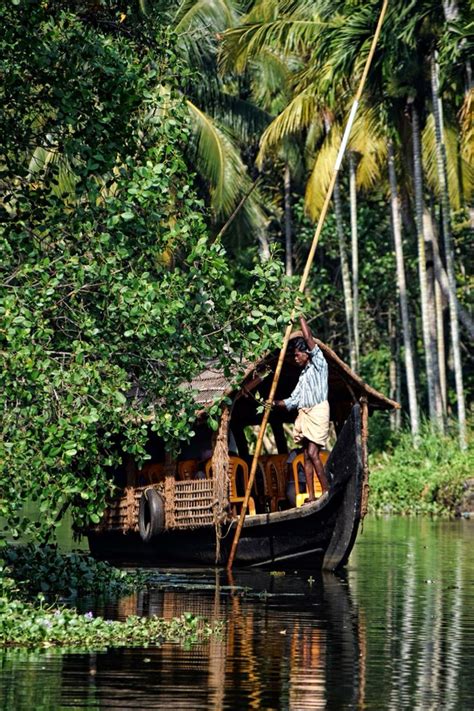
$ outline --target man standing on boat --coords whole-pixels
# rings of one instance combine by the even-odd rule
[[[328,379],[328,366],[321,350],[316,343],[305,319],[301,316],[300,321],[303,338],[299,337],[294,340],[294,359],[296,363],[302,370],[297,385],[289,397],[283,400],[274,401],[275,407],[283,407],[288,410],[299,409],[294,428],[294,440],[303,446],[306,487],[308,495],[307,503],[315,500],[314,485],[314,470],[317,475],[324,493],[329,487],[323,464],[319,454],[327,442],[329,427]]]

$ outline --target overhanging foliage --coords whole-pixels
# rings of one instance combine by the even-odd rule
[[[208,240],[205,209],[196,195],[182,152],[189,138],[188,114],[180,96],[179,83],[186,72],[175,57],[173,37],[150,21],[122,26],[120,14],[92,16],[25,2],[17,6],[6,5],[0,11],[3,30],[1,120],[6,129],[0,150],[2,283],[0,345],[3,362],[0,389],[3,424],[0,447],[2,501],[0,511],[8,538],[27,531],[45,535],[68,505],[78,523],[97,522],[111,485],[106,469],[119,463],[121,450],[143,458],[148,426],[142,422],[154,407],[154,428],[174,450],[191,434],[196,405],[183,386],[209,357],[218,357],[227,370],[244,355],[252,357],[271,344],[269,306],[284,319],[278,265],[272,260],[249,276],[250,290],[243,294],[236,289],[223,246]],[[24,514],[25,503],[34,501],[41,514],[33,525]],[[39,149],[50,157],[32,170]],[[140,398],[129,395],[138,385]],[[260,315],[251,314],[257,301]]]

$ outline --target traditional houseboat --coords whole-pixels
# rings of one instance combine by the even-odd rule
[[[212,364],[190,384],[197,403],[202,407],[195,430],[196,434],[177,461],[170,461],[160,441],[150,442],[151,460],[139,470],[129,457],[122,472],[117,472],[119,491],[106,510],[102,522],[87,531],[91,552],[98,558],[143,561],[171,565],[195,564],[222,565],[227,561],[247,483],[250,459],[249,429],[260,423],[262,404],[268,397],[279,352],[272,352],[258,362],[248,365],[238,385],[234,385]],[[296,413],[279,409],[271,412],[269,422],[275,451],[260,458],[258,471],[235,558],[235,565],[324,569],[335,570],[346,563],[354,543],[360,521],[366,513],[368,492],[367,442],[369,416],[376,410],[390,410],[400,405],[370,387],[356,374],[324,343],[317,341],[328,363],[330,418],[334,427],[335,443],[327,456],[326,469],[331,489],[303,507],[305,496],[302,472],[302,455],[294,451],[289,454],[285,428],[294,421]],[[285,360],[275,398],[286,398],[296,385],[300,371],[290,354]],[[217,432],[213,433],[207,424],[206,409],[219,398],[225,398]]]

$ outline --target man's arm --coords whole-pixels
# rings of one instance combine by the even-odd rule
[[[300,321],[301,329],[303,333],[303,336],[307,344],[309,350],[312,351],[316,344],[316,343],[313,337],[310,329],[306,321],[303,316],[300,316]]]

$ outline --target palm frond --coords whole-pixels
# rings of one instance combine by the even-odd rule
[[[77,179],[69,160],[54,147],[49,136],[48,141],[51,145],[47,147],[41,146],[37,146],[34,150],[31,156],[28,167],[28,178],[33,181],[41,181],[48,179],[48,175],[55,171],[56,179],[52,184],[52,192],[59,197],[67,198],[71,198],[75,197]]]
[[[461,153],[456,129],[452,126],[445,125],[443,130],[446,155],[448,188],[450,202],[453,209],[459,209],[464,201],[470,203],[474,188],[474,170],[471,164],[466,161]],[[440,198],[440,187],[438,175],[436,138],[434,118],[430,113],[426,122],[422,137],[423,159],[423,164],[427,182],[436,195]]]
[[[323,25],[319,20],[285,18],[269,22],[251,24],[228,30],[224,33],[219,60],[222,71],[235,71],[240,74],[245,70],[250,60],[258,56],[264,49],[271,49],[284,54],[303,55],[311,44],[316,32],[322,31]]]
[[[357,169],[357,182],[359,187],[367,189],[373,186],[384,175],[387,156],[388,145],[384,128],[378,115],[371,109],[361,105],[353,125],[349,142],[349,149],[359,154],[360,158]]]
[[[257,57],[253,59],[250,65],[251,73],[251,83],[252,95],[255,102],[273,114],[278,113],[283,109],[288,97],[292,66],[291,58],[282,56],[270,50],[264,49]]]
[[[314,160],[314,157],[318,148],[323,139],[325,130],[323,121],[316,120],[316,114],[307,130],[306,139],[304,147],[304,151],[306,163],[309,164]]]
[[[235,3],[228,0],[184,0],[180,5],[176,13],[174,20],[174,30],[177,34],[193,31],[197,29],[216,32],[223,31],[227,28],[232,26],[236,23],[238,16],[236,12]]]
[[[314,121],[318,108],[317,98],[313,89],[309,89],[294,97],[282,112],[275,118],[262,135],[260,142],[260,149],[257,158],[257,165],[261,165],[267,153],[289,136],[299,132],[310,125]]]
[[[463,104],[459,116],[461,132],[460,135],[460,141],[461,145],[460,150],[462,159],[472,166],[474,165],[474,88],[472,88],[466,92]]]
[[[264,200],[261,194],[256,190],[245,202],[242,208],[236,218],[235,226],[240,233],[253,235],[258,234],[262,235],[266,238],[267,227],[269,220],[262,207]]]
[[[330,183],[342,135],[341,126],[334,124],[317,154],[314,163],[306,188],[305,199],[305,208],[307,213],[313,221],[316,221],[322,208],[328,187]]]
[[[215,56],[220,35],[228,28],[234,26],[239,19],[234,4],[231,0],[185,0],[180,5],[174,19],[173,29],[178,36],[178,46],[181,52],[185,55],[190,66],[202,66],[209,62],[215,62]]]
[[[236,205],[240,196],[244,194],[249,185],[249,179],[238,150],[229,136],[220,129],[211,118],[190,101],[186,102],[192,118],[192,127],[194,134],[194,152],[193,159],[199,172],[208,183],[211,200],[211,205],[217,217],[228,217]]]
[[[226,127],[232,135],[238,138],[239,142],[250,143],[256,143],[261,135],[272,119],[272,115],[257,106],[254,102],[246,100],[223,91],[215,95],[212,99],[206,102],[206,109],[208,114],[217,119],[219,123]]]

